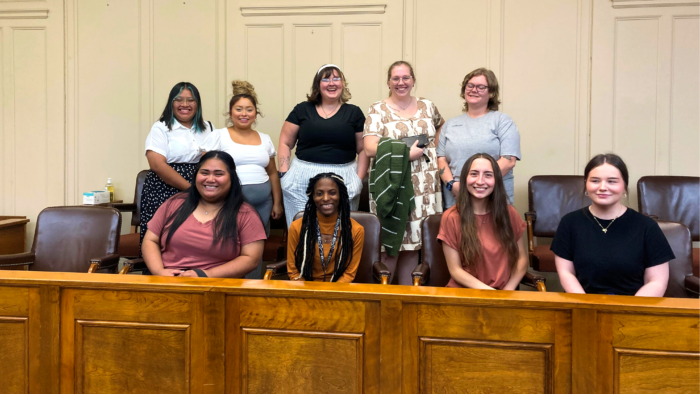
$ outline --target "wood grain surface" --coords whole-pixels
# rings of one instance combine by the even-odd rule
[[[0,272],[0,393],[185,393],[208,394],[279,393],[563,393],[700,392],[700,300],[649,298],[392,286],[191,278],[169,278],[111,275],[4,271]]]

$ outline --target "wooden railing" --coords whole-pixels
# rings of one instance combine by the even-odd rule
[[[565,393],[698,392],[700,363],[699,300],[473,290],[420,287],[273,281],[232,280],[6,271],[0,273],[0,393],[15,393],[407,393]]]

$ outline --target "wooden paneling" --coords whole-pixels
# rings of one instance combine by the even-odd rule
[[[208,393],[418,393],[467,392],[580,393],[669,392],[698,392],[700,360],[699,300],[498,291],[327,283],[156,277],[5,271],[0,280],[0,371],[18,392],[42,393]]]
[[[386,71],[382,62],[382,44],[383,26],[379,24],[364,23],[356,24],[347,23],[342,25],[341,35],[342,49],[342,69],[347,78],[352,84],[350,88],[352,95],[352,103],[360,107],[361,111],[367,111],[370,105],[387,92],[386,81]]]
[[[362,393],[363,347],[363,339],[361,334],[342,334],[279,330],[265,330],[243,329],[243,363],[245,367],[243,384],[244,392],[252,394],[263,394],[276,392],[295,393]]]
[[[310,88],[318,68],[323,65],[332,62],[332,53],[333,33],[332,24],[293,25],[293,45],[292,49],[293,53],[293,91],[294,103],[306,101],[306,95],[310,93]]]
[[[422,387],[425,393],[437,393],[457,391],[490,392],[549,393],[553,392],[551,387],[553,367],[552,362],[552,346],[522,343],[477,341],[451,341],[427,339],[421,339],[421,370],[424,374]]]
[[[671,93],[670,106],[670,175],[700,176],[700,167],[687,162],[687,158],[696,157],[700,149],[700,111],[696,110],[700,107],[700,42],[700,17],[695,16],[676,17],[672,19]]]
[[[190,339],[191,333],[188,325],[149,324],[77,320],[76,325],[75,353],[76,367],[76,393],[150,393],[160,392],[174,394],[189,393],[190,367]],[[118,374],[114,371],[125,371]],[[127,371],[134,371],[133,375]]]
[[[0,317],[0,376],[2,376],[2,392],[10,394],[19,393],[27,393],[28,383],[28,323],[27,318],[22,318]]]
[[[672,393],[677,394],[681,393],[694,394],[700,392],[700,359],[697,353],[646,351],[639,351],[624,349],[617,349],[615,353],[616,369],[616,392],[621,394],[634,393]]]

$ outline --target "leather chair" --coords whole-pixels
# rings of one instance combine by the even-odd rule
[[[363,181],[363,185],[361,193],[359,202],[358,211],[365,212],[370,212],[370,200],[369,185],[368,181],[369,177],[368,175]]]
[[[550,249],[550,245],[537,245],[535,237],[554,237],[561,218],[568,213],[582,208],[591,204],[590,198],[584,194],[584,177],[572,175],[549,175],[545,176],[535,176],[530,179],[528,184],[529,204],[529,211],[524,214],[527,225],[527,243],[530,265],[534,270],[542,272],[556,272],[556,267],[554,261],[554,254]]]
[[[67,206],[45,208],[38,216],[31,252],[0,256],[0,267],[27,265],[30,271],[83,272],[93,273],[100,269],[115,274],[119,261],[118,249],[121,226],[121,215],[118,210],[108,207]]]
[[[697,298],[699,293],[698,286],[699,284],[698,277],[693,275],[691,244],[691,234],[688,228],[684,224],[670,221],[657,221],[671,247],[676,258],[669,262],[669,280],[667,289],[664,297],[689,298]]]
[[[364,212],[352,211],[350,217],[363,226],[365,234],[363,251],[358,269],[353,283],[377,283],[388,284],[391,273],[384,264],[380,260],[380,223],[378,218],[373,214]],[[264,279],[269,281],[274,276],[286,274],[287,270],[287,259],[283,261],[270,264],[268,263]],[[300,212],[295,215],[294,220],[303,217],[303,212]]]
[[[138,173],[135,188],[133,203],[112,203],[110,206],[117,209],[121,212],[132,212],[131,223],[131,230],[129,234],[120,235],[119,249],[118,253],[122,257],[129,259],[138,258],[140,254],[140,222],[141,200],[141,196],[145,180],[148,170],[143,170]]]
[[[670,176],[645,176],[640,178],[637,184],[639,212],[664,221],[670,221],[682,223],[689,228],[693,242],[700,242],[700,177]],[[693,276],[700,276],[700,249],[693,247]]]
[[[430,215],[421,222],[421,233],[422,249],[421,262],[412,273],[414,286],[445,287],[451,278],[441,244],[437,238],[439,233],[442,214]],[[546,291],[545,279],[544,277],[527,272],[519,284],[535,288],[539,291]]]

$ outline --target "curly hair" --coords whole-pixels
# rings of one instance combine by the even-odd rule
[[[317,182],[322,179],[330,179],[334,181],[339,191],[339,198],[340,235],[337,246],[339,250],[337,254],[333,273],[331,277],[331,282],[336,282],[343,274],[352,260],[353,254],[352,222],[350,216],[350,201],[346,185],[342,177],[333,172],[319,174],[310,179],[306,192],[309,197],[305,207],[298,243],[295,250],[295,265],[301,276],[307,281],[313,281],[313,268],[315,253],[317,247],[317,238],[314,233],[318,225],[317,209],[313,196]]]
[[[310,94],[307,95],[307,101],[317,105],[321,103],[322,99],[320,89],[321,79],[329,78],[336,70],[342,81],[343,90],[340,97],[340,101],[344,103],[348,102],[352,97],[351,93],[348,87],[348,84],[341,70],[337,67],[329,66],[319,71],[315,76],[312,83]]]
[[[496,111],[499,109],[500,102],[499,95],[499,84],[495,75],[491,70],[484,68],[478,68],[465,76],[461,85],[460,97],[465,100],[463,111],[468,112],[468,104],[465,97],[465,90],[468,83],[471,79],[477,76],[484,76],[487,80],[489,95],[489,99],[487,107],[489,110]]]

